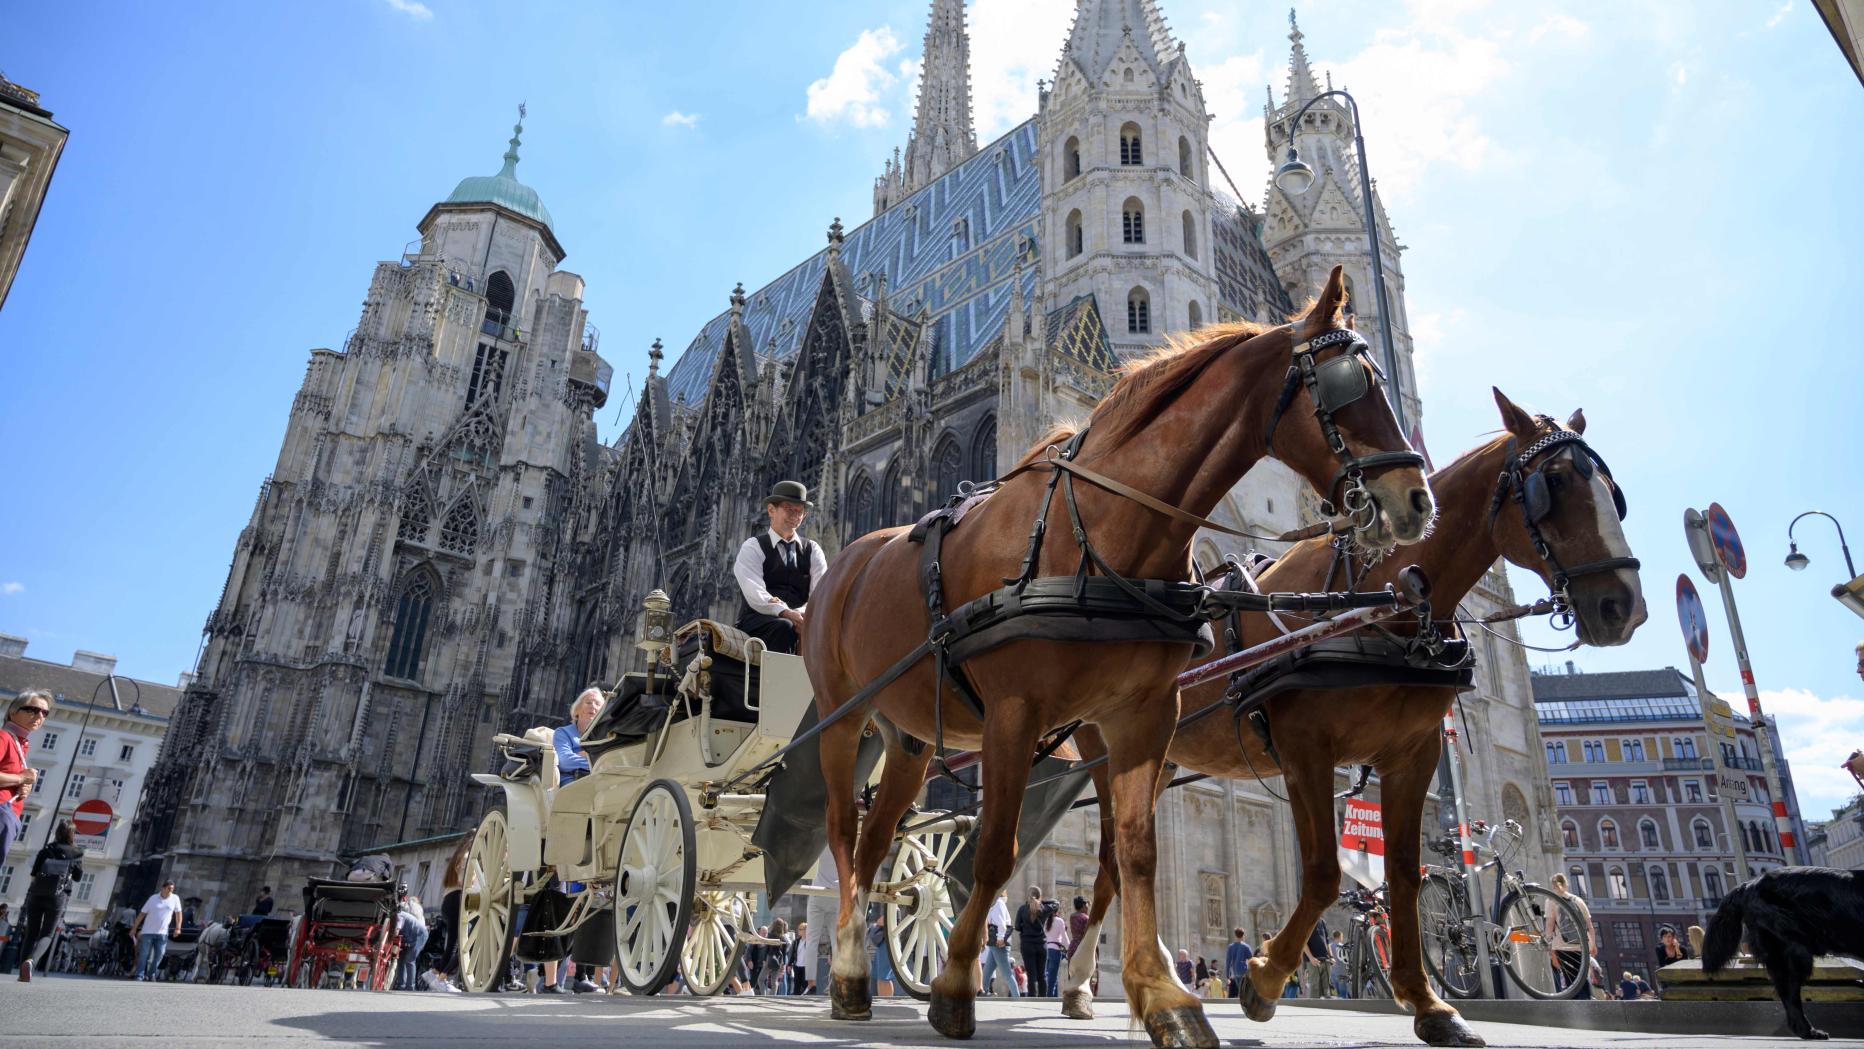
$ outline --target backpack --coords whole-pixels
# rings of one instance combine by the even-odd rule
[[[77,862],[76,858],[69,857],[44,855],[37,864],[39,872],[33,876],[28,895],[43,897],[69,893],[71,886],[71,871]]]

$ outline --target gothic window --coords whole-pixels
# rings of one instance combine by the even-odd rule
[[[934,489],[932,495],[935,502],[942,503],[957,492],[960,481],[964,479],[962,458],[957,439],[948,433],[940,441],[933,454]]]
[[[1706,821],[1700,819],[1692,823],[1692,829],[1695,845],[1699,848],[1713,848],[1714,843],[1712,829]]]
[[[1629,886],[1623,869],[1615,866],[1608,870],[1607,875],[1609,896],[1613,899],[1618,900],[1629,899]]]
[[[1569,868],[1569,878],[1570,888],[1580,896],[1590,898],[1591,894],[1589,884],[1589,878],[1584,866],[1575,864]]]
[[[418,678],[427,628],[438,586],[431,569],[423,567],[415,570],[404,586],[395,606],[395,617],[384,673],[391,677],[413,680]]]
[[[1615,822],[1608,818],[1599,822],[1599,830],[1602,849],[1616,849],[1620,847],[1618,832]]]
[[[1143,207],[1137,197],[1127,198],[1122,207],[1122,226],[1123,242],[1129,244],[1141,244],[1145,242]]]
[[[1133,69],[1128,68],[1124,70],[1123,79],[1123,83],[1131,85],[1135,82],[1135,75]]]
[[[417,543],[424,543],[434,514],[432,503],[425,486],[417,483],[408,490],[404,497],[397,534],[400,539]]]
[[[1570,821],[1564,821],[1562,825],[1562,833],[1563,845],[1565,849],[1576,851],[1580,848],[1579,834],[1577,826]]]
[[[981,480],[994,479],[997,475],[997,420],[993,413],[980,421],[971,441],[971,474],[974,479]]]
[[[1127,301],[1127,329],[1129,334],[1146,334],[1150,332],[1150,310],[1149,295],[1144,288],[1136,287],[1130,291]]]
[[[1142,155],[1141,134],[1139,127],[1133,123],[1127,123],[1120,129],[1120,164],[1124,166],[1137,166],[1143,163]]]
[[[470,497],[463,496],[453,504],[441,525],[439,543],[442,548],[456,553],[469,554],[475,552],[478,539],[478,519]]]
[[[1658,902],[1665,902],[1669,900],[1670,896],[1667,877],[1663,869],[1653,867],[1648,870],[1649,889],[1651,898]]]
[[[1625,760],[1629,762],[1641,762],[1645,760],[1643,744],[1641,739],[1632,738],[1623,741],[1622,744]]]
[[[1640,821],[1639,827],[1640,839],[1643,847],[1655,849],[1660,847],[1658,830],[1654,821],[1648,819]]]
[[[480,343],[477,348],[475,359],[469,378],[469,384],[464,405],[469,408],[482,396],[493,402],[498,402],[502,388],[502,381],[508,356],[507,351],[486,343]]]
[[[506,328],[510,323],[512,311],[515,303],[515,288],[510,278],[503,270],[493,272],[487,281],[486,290],[487,308],[482,329],[485,333],[498,337],[504,337]]]
[[[1188,327],[1194,330],[1201,327],[1203,323],[1200,304],[1195,300],[1191,300],[1188,306]]]
[[[1706,904],[1713,905],[1718,903],[1723,894],[1721,876],[1719,871],[1713,868],[1708,868],[1703,871],[1703,888]]]
[[[909,501],[902,490],[903,467],[899,459],[895,458],[885,470],[879,493],[880,524],[876,527],[888,527],[901,523],[902,518],[910,513]]]
[[[1073,258],[1078,256],[1084,251],[1084,235],[1082,214],[1078,209],[1071,212],[1066,219],[1066,258]]]
[[[1071,136],[1063,146],[1063,182],[1077,178],[1081,173],[1080,147],[1078,138]]]
[[[1191,211],[1185,210],[1182,215],[1183,252],[1189,258],[1194,259],[1198,257],[1195,219]]]
[[[1187,179],[1194,179],[1193,164],[1193,153],[1191,144],[1187,137],[1181,136],[1179,142],[1179,164],[1180,174]]]
[[[848,519],[852,530],[851,538],[866,534],[876,529],[876,504],[873,478],[862,471],[850,486]]]

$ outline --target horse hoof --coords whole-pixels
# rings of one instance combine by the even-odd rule
[[[1162,1010],[1147,1017],[1145,1023],[1153,1045],[1159,1049],[1219,1049],[1221,1043],[1200,1008],[1193,1006],[1181,1006]]]
[[[1460,1015],[1454,1012],[1429,1014],[1420,1016],[1414,1021],[1414,1032],[1424,1043],[1434,1046],[1477,1047],[1486,1046],[1486,1041],[1472,1029]]]
[[[1274,1017],[1277,1007],[1277,999],[1265,999],[1257,990],[1249,977],[1245,975],[1240,981],[1241,987],[1239,995],[1239,1001],[1247,1018],[1257,1022],[1267,1022]]]
[[[956,1039],[969,1039],[975,1034],[975,1003],[973,998],[959,998],[947,995],[934,988],[931,992],[927,1018],[932,1027],[945,1036]]]
[[[851,978],[832,976],[830,981],[831,1017],[837,1020],[864,1021],[872,1020],[871,997],[866,977]]]
[[[1095,1016],[1090,992],[1085,989],[1064,992],[1062,999],[1062,1012],[1065,1018],[1081,1020],[1093,1020]]]

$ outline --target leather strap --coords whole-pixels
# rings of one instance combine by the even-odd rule
[[[1171,505],[1148,494],[1069,459],[1052,458],[1029,464],[1029,467],[1048,466],[1074,475],[1087,482],[1140,504],[1148,509],[1183,523],[1237,537],[1278,542],[1295,542],[1331,530],[1331,526],[1323,523],[1271,536],[1235,529]]]

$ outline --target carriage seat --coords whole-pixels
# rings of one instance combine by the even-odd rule
[[[649,692],[647,674],[635,672],[624,676],[583,738],[583,747],[593,761],[599,754],[643,741],[665,723],[667,709],[677,700],[672,690],[673,683],[666,674],[656,675],[656,692]]]
[[[695,714],[704,695],[710,694],[712,718],[756,724],[759,716],[746,703],[747,684],[752,703],[758,702],[762,644],[734,626],[700,618],[675,630],[676,665],[685,668],[678,690],[692,698]]]
[[[396,907],[393,884],[384,882],[353,882],[311,878],[304,888],[305,914],[308,920],[322,924],[355,925],[375,925],[392,918]]]
[[[540,776],[545,789],[553,790],[558,786],[560,777],[553,740],[554,729],[546,726],[537,726],[529,730],[521,737],[501,733],[494,736],[493,742],[505,759],[505,764],[499,774],[502,779],[512,782],[525,782],[535,775]]]

